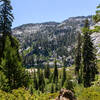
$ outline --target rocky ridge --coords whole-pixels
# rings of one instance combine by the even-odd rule
[[[88,19],[91,27],[92,29],[94,24],[92,20],[92,16],[86,16],[88,17],[83,16],[80,16],[76,17],[70,17],[69,19],[65,20],[64,21],[60,23],[56,22],[50,22],[40,23],[32,24],[34,23],[26,24],[22,25],[13,29],[12,31],[14,36],[16,36],[20,42],[21,45],[20,50],[24,55],[25,58],[27,55],[27,58],[30,59],[29,57],[32,55],[42,56],[42,58],[45,57],[49,57],[53,62],[53,58],[57,57],[60,61],[64,58],[66,58],[66,62],[67,61],[72,63],[74,58],[76,42],[77,40],[77,31],[81,29],[84,25],[84,20],[87,19]],[[97,52],[98,56],[100,53],[100,33],[94,33],[90,36],[92,36],[94,43],[98,51]],[[69,65],[71,64],[66,63]],[[25,53],[22,52],[25,51]]]

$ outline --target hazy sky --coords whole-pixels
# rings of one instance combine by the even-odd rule
[[[37,23],[49,21],[55,21],[60,22],[70,17],[77,16],[84,16],[91,15],[95,14],[96,7],[100,2],[100,0],[10,0],[12,1],[13,11],[13,12],[15,19],[13,23],[13,27],[24,24],[31,23]]]

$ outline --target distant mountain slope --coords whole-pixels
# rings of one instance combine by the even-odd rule
[[[65,56],[65,59],[71,57],[69,58],[73,59],[75,50],[75,46],[77,38],[77,30],[80,30],[84,25],[84,20],[88,18],[91,26],[92,24],[93,26],[92,17],[93,16],[86,16],[88,17],[82,16],[78,16],[80,17],[72,17],[60,23],[54,22],[47,22],[43,23],[29,24],[22,25],[13,29],[12,31],[15,36],[19,39],[21,45],[21,49],[20,50],[25,58],[27,57],[28,60],[29,60],[29,57],[33,55],[38,56],[40,57],[37,57],[43,60],[44,57],[44,61],[42,62],[45,62],[45,58],[52,58],[57,57],[57,59],[62,58],[62,60]],[[33,63],[30,61],[27,61],[29,63],[30,62]],[[32,57],[30,58],[31,60],[32,58]],[[26,60],[25,62],[26,63]]]

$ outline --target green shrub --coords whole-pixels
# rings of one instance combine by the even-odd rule
[[[3,72],[0,71],[0,90],[5,90],[3,91],[9,90],[8,81],[6,77]]]
[[[58,95],[60,93],[43,93],[38,91],[34,91],[33,95],[32,96],[28,90],[25,90],[25,88],[20,88],[18,89],[12,90],[12,92],[11,93],[5,92],[1,90],[0,91],[0,100],[50,100],[55,99]]]
[[[93,86],[89,88],[85,88],[81,85],[79,86],[78,86],[74,88],[75,92],[76,97],[77,95],[77,100],[100,100],[100,87],[94,86]]]
[[[0,90],[0,100],[34,100],[34,96],[30,94],[30,92],[25,90],[24,88],[18,88],[20,89],[13,90],[12,93],[8,93]]]

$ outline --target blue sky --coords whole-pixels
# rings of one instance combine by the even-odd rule
[[[23,24],[32,23],[39,23],[43,22],[52,21],[60,22],[70,17],[77,16],[84,16],[91,15],[95,14],[96,7],[100,2],[100,0],[11,0],[13,8],[13,13],[15,18],[13,23],[13,27],[15,27]]]

